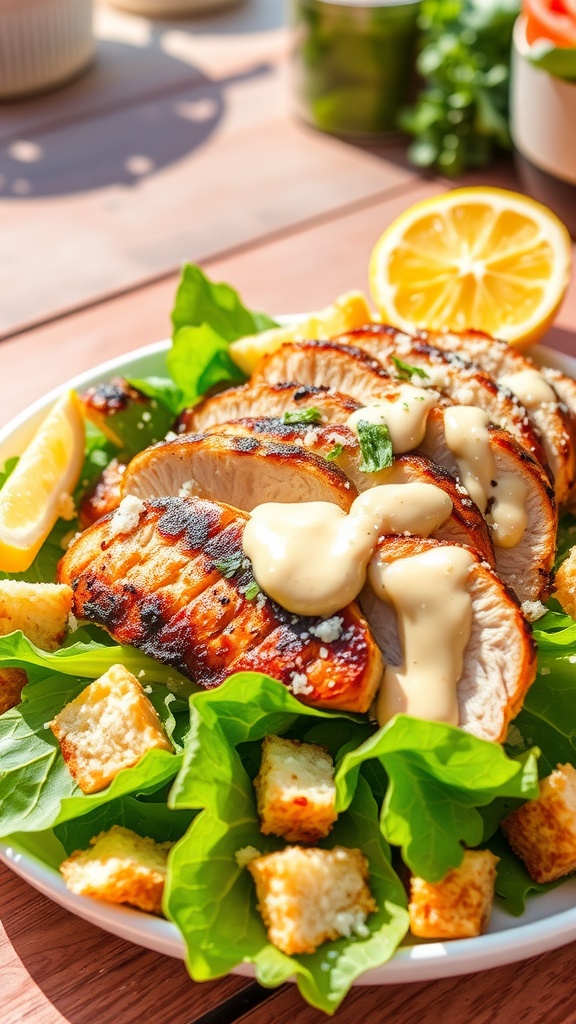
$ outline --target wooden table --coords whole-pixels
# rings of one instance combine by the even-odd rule
[[[0,107],[0,425],[58,383],[104,359],[166,336],[179,267],[184,260],[199,261],[213,278],[231,281],[252,308],[287,313],[322,307],[343,290],[366,287],[370,249],[387,223],[411,202],[449,188],[447,181],[419,176],[406,162],[404,139],[365,150],[318,133],[298,122],[292,108],[283,0],[248,0],[227,13],[199,21],[153,23],[101,6],[96,13],[97,59],[89,72],[66,88],[46,96]],[[233,977],[201,986],[190,981],[182,964],[114,938],[52,904],[1,866],[0,1024],[132,1024],[153,1018],[157,1024],[226,1024],[237,1021],[309,1024],[326,1018],[303,1003],[292,985],[270,993],[244,978]],[[338,1022],[425,1024],[497,1024],[513,1017],[527,1024],[571,1024],[576,1018],[576,995],[573,984],[575,944],[524,963],[431,983],[354,989],[335,1018]],[[573,275],[567,299],[546,342],[561,351],[576,352],[576,279]],[[518,187],[510,161],[504,161],[464,182]]]

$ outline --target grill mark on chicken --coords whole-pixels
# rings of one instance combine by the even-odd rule
[[[215,396],[205,399],[181,414],[176,428],[178,433],[201,432],[222,421],[236,419],[246,416],[280,416],[287,411],[297,411],[305,406],[313,406],[321,412],[323,422],[332,422],[335,414],[338,418],[343,407],[348,407],[348,415],[357,408],[357,404],[349,396],[333,392],[330,388],[322,385],[307,385],[287,383],[257,384],[251,383],[228,389]]]
[[[249,601],[245,592],[254,582],[251,565],[242,552],[242,532],[248,516],[231,507],[197,498],[165,497],[143,503],[138,525],[121,532],[114,525],[114,514],[106,516],[77,537],[59,563],[58,580],[69,582],[74,591],[73,612],[78,618],[93,621],[107,629],[116,640],[132,645],[159,661],[170,665],[206,689],[217,685],[232,672],[249,668],[275,677],[294,689],[298,698],[313,705],[364,712],[369,708],[382,674],[381,655],[355,603],[338,613],[343,620],[339,638],[329,642],[320,640],[309,631],[322,619],[292,615],[266,596]],[[217,566],[226,557],[239,567],[227,578]]]
[[[209,435],[185,434],[174,440],[144,450],[131,461],[122,480],[122,494],[146,499],[166,495],[191,494],[230,504],[248,512],[257,504],[268,501],[321,500],[330,501],[347,511],[356,495],[355,489],[342,471],[311,451],[275,440],[261,440],[251,435]]]

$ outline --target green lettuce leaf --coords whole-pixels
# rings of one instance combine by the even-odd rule
[[[88,849],[90,840],[101,832],[109,830],[115,823],[135,832],[139,835],[151,838],[158,842],[175,842],[182,837],[194,817],[195,812],[187,810],[172,810],[167,806],[164,788],[145,797],[129,794],[103,804],[77,818],[69,819],[54,828],[54,832],[68,854],[80,849]]]
[[[231,342],[241,337],[258,333],[275,325],[274,321],[263,314],[250,312],[242,303],[236,291],[227,284],[211,282],[197,266],[186,264],[183,268],[172,313],[173,343],[167,358],[168,370],[181,393],[183,406],[195,404],[206,391],[215,386],[238,384],[245,381],[246,377],[229,356],[228,347]]]
[[[576,763],[576,622],[561,613],[550,611],[535,625],[534,634],[539,647],[537,675],[525,698],[523,708],[509,730],[507,741],[509,749],[515,753],[519,753],[536,744],[541,751],[540,776],[548,775],[559,763]]]
[[[379,759],[388,777],[388,786],[381,813],[381,824],[384,836],[391,844],[401,847],[403,859],[413,872],[431,882],[438,882],[450,869],[459,866],[463,853],[462,844],[473,847],[481,843],[484,833],[484,823],[478,809],[503,796],[530,799],[538,794],[536,752],[519,761],[510,760],[499,745],[482,740],[449,725],[416,719],[406,715],[398,715],[355,750],[350,750],[342,757],[336,771],[337,809],[344,810],[352,799],[361,766],[369,759]]]
[[[534,881],[528,873],[522,862],[512,851],[502,831],[498,829],[488,844],[489,848],[499,859],[495,887],[496,894],[505,901],[505,910],[515,916],[521,916],[526,908],[526,900],[530,895],[547,892],[561,884],[564,879],[554,883],[541,884]]]
[[[336,722],[338,737],[353,741],[356,728],[365,734],[366,726],[347,715],[337,715],[300,704],[280,682],[254,673],[242,673],[229,678],[219,689],[191,697],[191,727],[185,750],[184,763],[172,789],[168,803],[175,808],[203,808],[171,854],[165,899],[166,914],[177,924],[186,941],[188,967],[194,980],[204,980],[225,974],[241,961],[253,961],[259,982],[274,987],[295,975],[301,992],[309,1002],[329,1013],[337,1008],[356,976],[384,962],[392,955],[407,928],[406,898],[403,886],[390,865],[390,853],[378,826],[377,806],[366,782],[361,778],[351,803],[322,845],[358,848],[359,842],[370,863],[370,885],[380,910],[368,919],[369,935],[365,938],[343,939],[323,945],[315,954],[290,958],[269,943],[261,920],[256,910],[254,888],[249,872],[237,864],[235,853],[248,845],[264,852],[282,848],[281,840],[261,835],[252,782],[237,748],[247,745],[257,747],[266,734],[292,732],[300,725],[305,733],[323,718],[326,737],[330,720]],[[257,760],[244,752],[244,760],[254,768]]]
[[[105,644],[92,640],[85,640],[88,631],[80,630],[71,636],[72,642],[52,653],[39,649],[19,631],[0,637],[0,667],[19,667],[25,669],[31,683],[49,673],[56,673],[93,680],[103,674],[114,664],[122,664],[143,683],[162,683],[178,695],[186,696],[197,687],[170,666],[163,665],[134,648],[119,644]]]
[[[181,765],[182,754],[156,749],[148,751],[136,766],[121,771],[107,788],[99,793],[85,794],[78,788],[66,766],[58,743],[48,725],[65,704],[76,697],[86,685],[86,680],[60,674],[47,676],[24,688],[21,704],[0,716],[0,804],[2,811],[0,834],[6,836],[13,832],[39,831],[85,813],[129,793],[143,793],[155,790],[175,776]],[[174,714],[174,696],[161,687],[151,687],[150,697],[177,749],[181,747],[188,724],[188,710],[181,703],[179,714]]]

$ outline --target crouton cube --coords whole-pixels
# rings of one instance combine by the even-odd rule
[[[276,736],[268,736],[264,740],[260,770],[254,782],[262,833],[285,837],[288,841],[314,842],[328,834],[336,818],[335,805],[334,765],[330,755],[320,746],[286,739]]]
[[[43,650],[54,652],[60,645],[66,635],[73,594],[71,588],[66,584],[33,583],[11,580],[0,581],[0,637],[20,629],[30,641]],[[2,669],[0,671],[0,714],[20,703],[22,690],[28,679],[23,669]]]
[[[576,771],[571,764],[560,765],[546,778],[540,782],[540,792],[537,798],[522,805],[504,819],[501,824],[510,845],[514,851],[524,862],[531,877],[538,883],[552,882],[576,870]]]
[[[336,847],[331,850],[312,848],[288,847],[281,851],[261,856],[250,861],[247,867],[255,882],[259,910],[267,928],[270,942],[287,954],[312,953],[324,942],[353,934],[364,936],[368,934],[366,917],[378,909],[368,886],[368,864],[360,850]]]
[[[162,914],[162,899],[166,875],[167,859],[171,843],[160,844],[149,838],[142,837],[130,830],[114,824],[109,831],[102,833],[90,840],[90,849],[76,851],[60,865],[60,871],[68,888],[75,894],[93,897],[109,902],[127,904],[157,915]]]
[[[59,743],[69,770],[83,792],[89,793],[103,790],[122,769],[135,765],[148,750],[155,748],[173,750],[155,710],[139,682],[124,666],[116,664],[98,679],[91,683],[55,717],[50,726]]]
[[[576,545],[570,551],[568,556],[558,568],[555,573],[555,596],[567,614],[576,619]]]
[[[494,887],[498,858],[489,851],[466,850],[460,866],[448,872],[439,883],[430,883],[419,877],[412,876],[410,883],[409,921],[412,934],[419,937],[441,939],[454,939],[478,936],[483,932],[490,918],[494,894]]]

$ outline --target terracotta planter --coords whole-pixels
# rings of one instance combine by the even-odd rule
[[[0,99],[11,99],[52,88],[78,74],[91,61],[94,51],[94,40],[92,30],[92,0],[0,0]]]
[[[576,83],[565,81],[532,64],[527,58],[528,46],[526,40],[524,20],[519,17],[514,30],[512,58],[510,109],[510,125],[520,179],[527,192],[553,210],[565,223],[572,236],[576,238]]]

